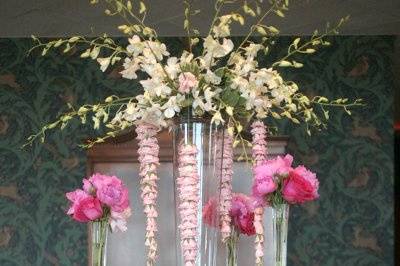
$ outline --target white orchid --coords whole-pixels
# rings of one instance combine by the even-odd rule
[[[234,46],[233,42],[229,39],[224,38],[222,44],[219,43],[219,41],[210,36],[207,36],[204,40],[204,45],[203,43],[205,53],[207,56],[207,54],[211,56],[213,58],[219,58],[223,57],[227,55],[232,51]]]
[[[232,15],[224,15],[219,18],[219,23],[218,25],[213,27],[212,31],[213,31],[215,37],[219,38],[220,37],[226,37],[230,36],[230,24],[232,20]]]
[[[105,72],[107,69],[111,61],[111,58],[97,58],[97,62],[100,64],[100,68],[102,72]]]
[[[145,44],[145,46],[143,50],[143,55],[147,58],[154,58],[159,61],[161,61],[162,60],[164,56],[168,56],[169,54],[169,52],[168,52],[165,44],[157,41],[146,41]]]
[[[181,71],[180,66],[178,62],[178,58],[176,57],[169,57],[167,61],[167,66],[166,64],[165,69],[171,79],[173,79],[177,78],[177,77],[180,72]]]
[[[208,83],[212,84],[217,85],[221,83],[221,77],[220,77],[213,72],[209,69],[207,69],[207,71],[205,75],[204,76],[205,81]]]
[[[162,107],[163,110],[164,108],[164,114],[167,119],[171,118],[175,116],[175,113],[179,113],[181,109],[180,106],[180,101],[185,97],[179,94],[177,96],[173,96],[169,98],[168,102],[165,103]]]
[[[132,56],[136,57],[137,56],[143,52],[144,47],[144,43],[141,41],[139,36],[135,35],[134,36],[128,39],[129,44],[127,47],[127,51],[130,53],[132,53]]]
[[[127,57],[128,58],[125,58],[123,66],[124,68],[125,69],[120,72],[121,73],[123,78],[130,79],[135,79],[137,78],[137,74],[136,73],[140,68],[140,60],[136,59],[132,59]]]

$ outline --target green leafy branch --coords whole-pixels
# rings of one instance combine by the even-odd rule
[[[72,105],[69,105],[70,110],[64,113],[51,123],[44,125],[39,132],[28,137],[27,142],[22,147],[30,146],[38,138],[42,143],[45,141],[46,135],[49,130],[59,129],[62,131],[72,120],[76,119],[80,120],[81,124],[87,124],[87,116],[91,116],[93,124],[93,129],[98,130],[102,122],[108,130],[105,136],[96,139],[80,146],[89,148],[96,143],[100,143],[111,137],[115,137],[120,132],[132,125],[132,124],[124,120],[120,125],[116,125],[109,121],[110,116],[114,113],[118,113],[121,109],[129,103],[134,101],[134,97],[128,97],[120,98],[117,96],[113,95],[106,98],[103,103],[93,104],[95,105],[86,104],[79,107],[79,109],[75,109]]]
[[[28,55],[34,50],[41,49],[41,55],[44,56],[47,54],[50,49],[54,49],[61,48],[63,53],[67,53],[71,51],[78,45],[86,45],[88,48],[81,53],[80,57],[85,58],[90,58],[96,60],[101,54],[104,50],[107,52],[111,51],[112,52],[108,59],[111,65],[112,65],[122,58],[118,55],[125,54],[129,54],[124,48],[116,44],[114,40],[110,38],[105,34],[103,36],[90,40],[85,37],[81,36],[76,36],[66,39],[60,39],[52,41],[45,43],[41,42],[36,36],[32,36],[32,38],[36,44],[29,50]]]
[[[136,34],[142,37],[148,37],[157,39],[157,32],[152,28],[145,24],[145,21],[147,13],[147,7],[143,1],[138,1],[135,6],[132,1],[128,0],[104,0],[108,5],[109,9],[104,10],[106,15],[111,16],[119,15],[127,24],[125,24],[118,26],[119,30],[128,35],[132,35]],[[96,5],[100,0],[92,0],[91,3]],[[134,22],[130,20],[133,18]]]
[[[311,54],[315,53],[317,49],[321,46],[328,46],[331,44],[327,41],[323,39],[327,37],[327,36],[332,35],[336,35],[340,32],[338,30],[348,21],[350,17],[348,16],[341,19],[335,26],[331,27],[329,23],[327,25],[323,34],[319,35],[319,33],[316,29],[313,34],[309,40],[302,44],[300,43],[302,38],[296,38],[291,44],[288,48],[287,54],[283,57],[274,63],[272,66],[289,67],[299,68],[303,66],[303,64],[295,61],[294,60],[290,61],[289,60],[293,55],[298,54]]]

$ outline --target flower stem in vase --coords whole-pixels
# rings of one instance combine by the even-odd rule
[[[106,244],[107,238],[108,224],[107,219],[100,219],[102,220],[92,222],[91,227],[92,225],[92,261],[91,259],[92,265],[90,266],[105,266],[106,264]]]
[[[287,236],[288,228],[289,208],[289,204],[278,204],[273,207],[273,244],[275,248],[275,266],[286,266],[287,254]]]
[[[234,228],[233,230],[232,228],[231,235],[227,240],[226,244],[227,248],[227,258],[226,265],[229,266],[237,266],[238,264],[238,252],[237,248],[239,239],[239,234]]]

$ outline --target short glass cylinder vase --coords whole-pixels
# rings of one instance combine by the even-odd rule
[[[272,208],[272,233],[273,237],[272,246],[274,249],[274,262],[275,262],[274,266],[286,266],[287,260],[287,241],[288,231],[289,209],[289,204],[278,204]]]
[[[90,266],[106,266],[106,249],[109,226],[108,222],[105,218],[103,220],[91,222],[90,226],[91,234],[91,243]]]
[[[177,266],[216,266],[216,260],[219,236],[217,227],[209,224],[214,224],[218,217],[218,211],[216,205],[212,212],[206,211],[205,207],[210,206],[210,202],[218,202],[220,194],[220,182],[223,146],[223,128],[214,124],[208,119],[195,118],[189,115],[175,120],[173,132],[174,161],[175,203],[176,208],[175,212],[176,234]]]

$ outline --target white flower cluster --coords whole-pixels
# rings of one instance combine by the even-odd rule
[[[122,77],[129,79],[137,79],[139,72],[145,73],[148,77],[140,81],[145,93],[136,97],[135,101],[130,101],[122,111],[117,112],[112,122],[113,124],[132,123],[140,120],[162,126],[167,126],[167,120],[178,115],[185,108],[190,108],[195,115],[208,115],[217,124],[225,122],[224,118],[237,115],[248,116],[255,115],[258,119],[267,117],[272,107],[277,107],[284,111],[288,109],[295,111],[297,106],[292,103],[292,97],[297,90],[297,86],[293,83],[286,83],[275,69],[269,68],[258,68],[257,57],[258,53],[266,47],[260,44],[251,43],[247,46],[234,51],[234,43],[229,38],[218,38],[210,35],[203,39],[203,51],[201,55],[196,57],[192,52],[184,51],[180,58],[171,56],[163,42],[148,40],[142,40],[136,35],[129,39],[129,44],[126,48],[129,56],[124,59]],[[232,17],[221,17],[218,25],[214,27],[214,35],[221,37],[229,35],[229,24]],[[106,70],[110,62],[109,58],[98,58],[102,71]]]

